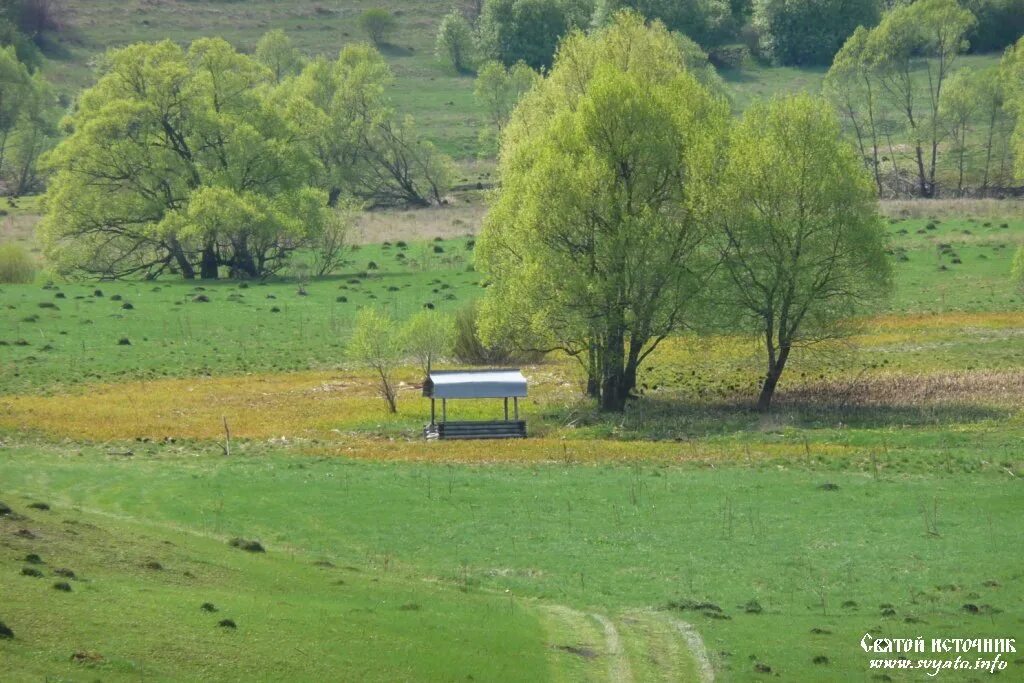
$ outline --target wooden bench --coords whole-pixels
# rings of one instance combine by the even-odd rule
[[[425,426],[424,433],[427,439],[488,439],[511,438],[527,438],[526,421],[508,421],[500,420],[498,421],[451,421]]]

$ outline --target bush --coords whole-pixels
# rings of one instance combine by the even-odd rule
[[[742,44],[731,44],[712,48],[708,51],[708,58],[712,65],[719,69],[741,69],[750,57],[750,52],[747,46]]]
[[[472,29],[469,23],[459,11],[455,10],[444,17],[440,25],[436,42],[436,53],[439,59],[449,65],[456,71],[462,73],[471,71],[474,63],[474,38]]]
[[[29,254],[21,245],[13,244],[0,245],[0,283],[7,284],[25,284],[30,283],[35,279],[36,268]]]
[[[763,54],[778,64],[799,66],[831,64],[834,56],[858,26],[870,28],[876,25],[880,18],[877,0],[755,0],[753,22],[759,33]]]
[[[614,13],[622,9],[633,9],[649,19],[662,21],[669,30],[683,34],[703,46],[711,46],[734,40],[745,11],[742,7],[745,3],[722,0],[599,0],[594,23],[603,24],[609,22]]]
[[[370,39],[375,46],[379,47],[385,44],[389,35],[394,31],[396,25],[396,21],[394,17],[388,10],[381,8],[372,8],[365,11],[360,17],[359,23]]]
[[[479,312],[479,305],[475,302],[464,307],[457,312],[455,319],[455,337],[452,352],[458,362],[470,365],[505,365],[514,363],[537,362],[544,356],[540,353],[520,351],[507,344],[502,344],[489,346],[484,344],[479,337],[477,321]]]
[[[977,25],[968,34],[971,52],[989,52],[1001,50],[1015,42],[1024,32],[1024,0],[967,0],[962,4],[973,13],[977,19]]]
[[[479,20],[479,40],[481,51],[486,57],[497,60],[508,66],[521,61],[535,69],[549,68],[559,40],[573,28],[586,26],[590,20],[590,13],[583,3],[566,0],[487,0]]]

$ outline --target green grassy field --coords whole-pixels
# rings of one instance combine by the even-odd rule
[[[417,367],[399,369],[399,414],[387,415],[370,373],[345,359],[354,313],[362,306],[383,306],[401,321],[427,306],[451,314],[485,291],[473,264],[473,237],[484,213],[476,191],[457,193],[452,207],[362,214],[343,273],[301,283],[290,274],[263,282],[68,282],[47,274],[32,233],[41,206],[34,196],[0,204],[0,241],[24,244],[40,259],[41,273],[31,285],[0,285],[0,503],[0,593],[0,620],[14,636],[0,639],[0,680],[401,680],[708,681],[931,680],[870,672],[861,636],[1024,639],[1024,576],[1018,531],[1024,472],[1024,298],[1009,279],[1012,256],[1024,239],[1024,210],[1012,202],[884,202],[897,291],[885,308],[862,321],[849,339],[794,352],[770,417],[750,409],[764,364],[756,339],[731,335],[672,337],[651,357],[625,414],[605,415],[581,397],[581,376],[572,361],[554,356],[526,368],[531,396],[520,404],[532,438],[518,442],[426,443],[420,433],[429,415]],[[75,37],[65,58],[47,62],[47,74],[69,96],[91,83],[94,58],[106,48],[134,41],[221,35],[248,52],[270,28],[285,28],[305,54],[331,53],[362,37],[356,17],[375,2],[66,1]],[[450,73],[433,56],[434,31],[450,2],[383,3],[398,16],[398,30],[383,51],[397,77],[390,96],[462,167],[456,183],[492,182],[493,160],[476,158],[482,114],[472,96],[473,78]],[[825,70],[751,66],[722,75],[736,112],[777,93],[820,90]],[[493,418],[499,402],[449,405],[459,418]],[[267,552],[250,553],[228,544],[235,537],[259,541]],[[1001,680],[1024,677],[1024,657],[1016,654]],[[960,62],[978,69],[996,62],[982,54]]]
[[[847,343],[800,353],[786,372],[773,416],[763,419],[749,409],[761,361],[756,343],[738,337],[673,338],[654,356],[642,379],[643,396],[622,416],[602,415],[581,399],[573,364],[554,358],[530,368],[531,398],[522,405],[533,438],[517,443],[424,443],[418,435],[429,408],[417,393],[415,368],[402,368],[398,416],[387,416],[368,374],[345,363],[343,346],[357,306],[385,304],[401,319],[429,303],[450,312],[482,292],[468,237],[361,245],[340,277],[309,282],[302,296],[294,279],[258,283],[35,283],[1,288],[0,499],[26,519],[0,518],[0,591],[6,596],[0,617],[17,635],[0,646],[18,677],[185,678],[322,678],[327,671],[364,679],[455,680],[700,680],[688,623],[702,636],[709,663],[719,680],[763,680],[766,667],[785,680],[861,680],[868,677],[863,632],[894,637],[1016,637],[1024,600],[1016,524],[1020,505],[1023,313],[1008,279],[1011,255],[1024,236],[1022,219],[981,210],[976,218],[951,217],[954,206],[888,207],[897,296]],[[269,552],[249,555],[226,544],[231,537],[257,538]],[[62,566],[75,571],[71,594],[51,588]],[[28,552],[43,557],[42,578],[21,575]],[[498,406],[453,406],[464,417],[488,417]],[[232,428],[231,457],[224,457],[223,422]],[[221,617],[235,619],[236,630],[216,626]],[[48,502],[50,513],[27,507],[33,501]]]
[[[74,650],[95,651],[104,657],[95,674],[109,676],[168,673],[178,647],[199,643],[192,671],[215,678],[227,671],[273,678],[298,659],[300,678],[334,666],[370,678],[463,678],[498,680],[556,678],[563,646],[597,648],[593,641],[554,641],[530,616],[556,605],[605,616],[640,647],[631,667],[664,654],[646,642],[637,620],[647,614],[690,621],[703,633],[715,670],[726,680],[759,679],[759,663],[788,680],[859,680],[867,677],[867,657],[857,644],[865,631],[897,637],[1006,637],[1017,633],[1024,599],[1018,542],[1019,481],[969,453],[975,471],[945,471],[927,447],[907,455],[917,472],[870,475],[843,461],[774,460],[719,470],[644,460],[634,464],[505,466],[378,464],[268,452],[229,459],[162,450],[131,459],[86,448],[76,457],[44,447],[6,449],[0,460],[5,501],[46,500],[55,509],[14,525],[37,530],[40,540],[6,539],[0,549],[0,584],[10,596],[0,617],[30,638],[45,632],[43,644],[0,643],[0,651],[36,674],[74,671],[66,660]],[[52,591],[50,565],[43,580],[18,575],[25,552],[36,552],[83,575],[70,595]],[[228,548],[222,539],[238,535],[260,538],[270,552],[256,557]],[[161,615],[159,635],[149,628],[124,639],[111,636],[146,613]],[[687,675],[655,667],[637,680],[684,679]],[[238,630],[227,634],[214,625],[223,614],[236,618]],[[143,535],[126,556],[117,534]],[[206,600],[222,607],[222,614],[204,614],[198,606]],[[139,568],[156,557],[165,571]],[[421,607],[411,614],[400,608],[411,601]],[[312,566],[319,559],[336,566],[328,569]],[[81,537],[63,537],[85,524]]]
[[[46,284],[45,275],[33,286],[0,286],[0,344],[4,350],[0,367],[0,392],[51,391],[62,385],[101,380],[211,374],[329,369],[344,365],[343,348],[355,311],[362,305],[386,306],[400,320],[427,305],[451,313],[483,293],[479,275],[472,270],[472,237],[435,241],[363,245],[353,252],[342,274],[308,283],[302,296],[296,281],[192,283],[180,281]],[[896,295],[887,311],[891,314],[942,314],[1021,311],[1022,304],[1009,279],[1011,257],[1024,236],[1024,220],[1018,218],[892,219],[888,227],[897,275]],[[975,355],[968,368],[1000,368],[1020,359],[1012,332],[998,333],[981,344],[956,324],[926,354],[908,344],[885,353],[896,368],[921,366],[917,356],[930,368],[959,367],[965,355]],[[747,380],[757,379],[759,359],[749,345],[734,353]],[[871,357],[870,349],[853,358],[845,353],[843,367]],[[714,381],[729,369],[708,367],[704,375]],[[672,385],[673,379],[655,374],[647,384]],[[835,362],[826,359],[812,361],[812,370]]]

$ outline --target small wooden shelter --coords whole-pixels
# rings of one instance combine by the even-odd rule
[[[526,422],[519,419],[518,398],[527,396],[527,380],[518,369],[493,369],[489,370],[465,370],[431,371],[423,383],[423,396],[431,399],[431,420],[424,430],[425,438],[450,439],[526,438]],[[447,402],[451,399],[504,399],[504,419],[485,421],[448,421]],[[436,400],[441,399],[441,421],[437,421]],[[509,405],[511,397],[513,412],[510,420]]]

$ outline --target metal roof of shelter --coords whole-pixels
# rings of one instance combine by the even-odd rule
[[[442,399],[527,397],[527,380],[518,369],[493,369],[491,370],[469,370],[431,371],[425,381],[423,387],[423,396]]]

